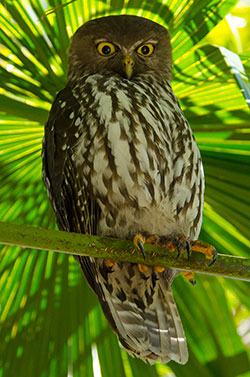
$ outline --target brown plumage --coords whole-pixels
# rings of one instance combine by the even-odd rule
[[[55,98],[45,130],[43,153],[43,178],[56,215],[59,228],[68,231],[131,239],[138,233],[179,238],[184,236],[192,240],[198,239],[202,217],[204,182],[201,158],[190,128],[181,110],[170,84],[172,59],[169,35],[164,27],[143,18],[123,15],[106,17],[91,21],[80,27],[74,35],[70,49],[68,82],[65,88]],[[137,265],[119,262],[109,267],[103,260],[84,257],[76,257],[90,285],[98,296],[105,315],[122,343],[129,353],[151,363],[156,361],[167,362],[171,359],[183,364],[189,359],[185,336],[170,286],[177,273],[172,268],[159,273],[150,268],[145,272],[140,272]]]

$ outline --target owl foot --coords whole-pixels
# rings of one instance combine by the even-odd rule
[[[211,259],[212,259],[211,263],[208,265],[210,266],[216,261],[217,257],[217,252],[215,248],[211,245],[203,243],[199,241],[189,241],[188,244],[189,242],[190,253],[191,251],[198,252],[205,254],[206,258]],[[184,271],[182,274],[188,279],[190,283],[194,286],[196,285],[196,281],[194,279],[194,273],[191,271]]]
[[[146,257],[146,256],[144,248],[144,243],[154,244],[155,242],[156,237],[155,236],[151,236],[147,238],[143,237],[143,236],[139,234],[134,237],[133,241],[135,245],[141,252],[145,261]],[[138,268],[140,272],[144,273],[145,272],[148,270],[148,266],[142,264],[138,264]],[[164,267],[160,266],[154,266],[154,271],[157,272],[162,272],[166,269]]]
[[[206,258],[211,259],[212,259],[211,263],[208,265],[210,266],[215,262],[218,256],[217,253],[216,248],[215,250],[214,246],[204,243],[200,241],[190,241],[190,246],[192,251],[197,252],[199,252],[205,254]]]

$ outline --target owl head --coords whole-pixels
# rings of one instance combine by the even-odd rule
[[[140,17],[128,15],[118,15],[105,17],[89,21],[79,28],[73,36],[69,54],[69,80],[74,77],[80,77],[92,74],[99,73],[106,75],[120,75],[121,79],[132,80],[142,74],[149,73],[159,76],[165,79],[171,79],[172,62],[170,38],[167,30],[162,26],[150,20]]]

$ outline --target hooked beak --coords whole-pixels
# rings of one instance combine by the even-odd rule
[[[127,79],[130,79],[133,73],[133,70],[135,65],[134,61],[131,56],[127,55],[126,55],[124,59],[122,61],[123,66],[123,70],[125,74]]]

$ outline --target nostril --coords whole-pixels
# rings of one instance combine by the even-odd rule
[[[123,62],[123,64],[124,66],[129,65],[132,67],[135,65],[134,61],[129,59]]]

